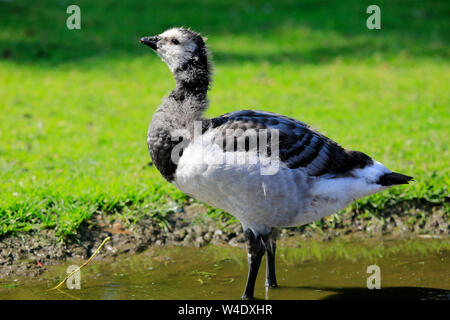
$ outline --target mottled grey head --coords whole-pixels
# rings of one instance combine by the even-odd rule
[[[172,28],[156,36],[144,37],[140,39],[140,42],[148,46],[154,50],[168,66],[170,70],[174,73],[178,70],[183,70],[190,64],[207,64],[207,51],[204,40],[199,33],[183,28]]]

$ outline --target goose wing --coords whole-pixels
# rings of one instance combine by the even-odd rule
[[[244,110],[230,113],[209,120],[209,124],[205,127],[205,131],[213,130],[217,138],[216,141],[228,152],[243,150],[248,151],[251,146],[249,142],[251,135],[245,133],[250,131],[254,134],[266,129],[268,140],[265,144],[270,145],[270,130],[278,130],[279,142],[279,159],[290,169],[304,169],[309,176],[319,176],[327,174],[335,175],[344,174],[355,168],[362,168],[373,163],[372,159],[362,152],[346,150],[338,144],[310,127],[306,124],[290,117],[263,111]],[[224,143],[231,137],[234,143]],[[258,151],[260,141],[257,141]]]

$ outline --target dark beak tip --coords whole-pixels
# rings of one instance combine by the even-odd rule
[[[159,39],[157,38],[159,37],[142,37],[139,42],[150,47],[151,49],[156,50],[157,50],[157,43]]]

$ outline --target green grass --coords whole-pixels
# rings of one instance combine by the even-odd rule
[[[278,1],[271,4],[266,1],[228,1],[203,0],[193,5],[187,0],[161,1],[76,1],[82,11],[82,30],[70,31],[65,27],[67,1],[30,1],[0,1],[0,235],[53,227],[60,236],[73,235],[81,223],[97,213],[114,214],[131,223],[143,215],[151,215],[160,220],[177,205],[184,203],[187,197],[166,182],[149,162],[145,136],[148,124],[162,97],[170,91],[174,84],[168,69],[148,48],[139,45],[138,40],[143,35],[157,34],[174,25],[186,25],[209,36],[208,43],[215,59],[215,83],[210,93],[211,107],[206,115],[213,116],[243,108],[261,109],[286,114],[310,124],[346,147],[366,152],[393,170],[415,176],[415,184],[395,188],[361,201],[375,204],[419,198],[443,204],[448,196],[449,172],[449,43],[450,27],[448,17],[450,6],[447,1],[378,1],[382,15],[382,30],[368,30],[365,26],[367,1]]]

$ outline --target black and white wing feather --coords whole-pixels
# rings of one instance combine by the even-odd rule
[[[338,144],[310,127],[301,121],[281,115],[262,111],[244,110],[226,114],[209,120],[209,125],[205,126],[206,131],[213,130],[217,136],[217,142],[221,144],[225,151],[238,151],[240,147],[247,151],[251,147],[249,135],[245,133],[251,129],[252,133],[264,129],[268,132],[268,145],[270,145],[270,129],[278,129],[279,139],[279,157],[281,162],[291,169],[303,168],[309,176],[319,176],[327,174],[337,175],[345,173],[356,168],[362,168],[373,163],[372,159],[364,153],[357,151],[350,151],[343,148]],[[234,131],[234,144],[224,143]],[[247,139],[242,141],[239,139]]]

